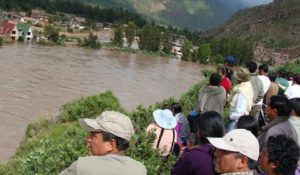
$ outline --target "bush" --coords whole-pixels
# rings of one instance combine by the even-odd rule
[[[275,71],[276,73],[282,70],[283,70],[295,73],[300,74],[300,66],[299,62],[300,64],[299,60],[296,60],[295,63],[290,61],[284,64],[279,66],[274,69],[274,73]]]
[[[80,46],[93,48],[94,49],[99,49],[101,48],[101,44],[98,40],[97,36],[92,34],[93,33],[89,33],[89,37],[88,38],[84,38],[84,39],[83,43],[78,42]]]
[[[119,102],[117,98],[113,95],[111,91],[108,91],[108,92],[91,96],[85,97],[83,97],[78,100],[76,100],[67,104],[63,105],[61,109],[60,108],[60,113],[58,117],[60,121],[65,122],[75,121],[76,120],[80,118],[94,118],[101,113],[106,110],[113,110],[118,111],[122,110]]]
[[[0,46],[4,45],[3,44],[3,38],[0,37]]]

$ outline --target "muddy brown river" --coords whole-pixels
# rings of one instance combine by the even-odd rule
[[[178,97],[183,93],[194,83],[201,80],[200,70],[203,68],[200,65],[175,59],[171,59],[158,57],[104,50],[92,50],[74,47],[55,47],[41,46],[33,44],[18,44],[4,45],[0,50],[0,162],[4,161],[14,154],[24,136],[26,126],[32,121],[40,117],[55,117],[58,113],[60,106],[79,97],[110,90],[118,97],[122,105],[129,110],[133,109],[140,104],[147,106],[162,100],[173,96]]]

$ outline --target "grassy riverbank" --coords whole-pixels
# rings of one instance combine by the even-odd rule
[[[7,175],[15,175],[44,174],[42,175],[56,174],[68,166],[79,157],[86,155],[85,139],[87,132],[81,129],[78,124],[78,118],[89,117],[94,118],[105,110],[112,110],[121,111],[131,117],[135,130],[135,134],[130,144],[130,147],[126,154],[142,162],[146,165],[149,175],[160,174],[169,174],[171,165],[173,165],[175,158],[171,157],[165,163],[161,160],[158,152],[152,149],[150,144],[153,138],[148,136],[145,129],[152,120],[152,112],[166,103],[170,103],[176,100],[172,98],[148,107],[138,106],[134,111],[127,111],[123,109],[118,100],[110,91],[102,94],[97,94],[79,99],[62,106],[59,114],[56,118],[51,120],[43,119],[38,120],[28,125],[25,138],[14,157],[10,159],[7,163],[0,165],[0,174]],[[177,100],[182,104],[186,113],[192,109],[196,100],[198,91],[206,81],[204,81],[193,86]]]

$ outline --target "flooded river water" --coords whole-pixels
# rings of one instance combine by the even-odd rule
[[[171,59],[127,53],[123,53],[105,50],[92,50],[74,47],[53,47],[41,46],[33,44],[13,44],[3,46],[0,50],[0,162],[6,160],[13,155],[24,135],[26,127],[31,121],[40,117],[53,117],[57,115],[60,106],[79,97],[110,90],[118,97],[122,105],[129,110],[134,108],[140,104],[147,106],[172,96],[178,97],[183,93],[194,83],[201,80],[200,70],[201,66],[197,64],[181,61],[177,59]]]

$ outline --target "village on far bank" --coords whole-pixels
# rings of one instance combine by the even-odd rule
[[[10,12],[4,11],[0,9],[0,38],[3,38],[4,42],[10,43],[13,42],[23,42],[27,43],[34,42],[39,42],[43,43],[49,41],[49,36],[44,32],[45,26],[54,26],[59,32],[59,36],[63,36],[65,39],[64,43],[68,45],[75,45],[78,43],[78,39],[83,40],[86,38],[88,38],[90,33],[97,36],[97,40],[103,44],[107,43],[111,43],[114,37],[114,31],[112,23],[91,22],[87,19],[83,17],[75,16],[70,14],[60,13],[56,15],[49,14],[41,10],[33,10],[29,16],[26,12]],[[180,57],[182,56],[181,49],[182,44],[185,38],[182,36],[180,36],[171,43],[172,45],[171,53]],[[129,46],[129,44],[126,37],[123,37],[123,47],[129,47],[133,49],[139,49],[138,43],[139,37],[135,35],[134,39]]]
[[[40,10],[33,10],[29,15],[25,12],[16,12],[12,11],[8,12],[0,9],[0,39],[2,38],[4,42],[23,42],[27,43],[34,42],[45,44],[50,43],[51,37],[45,30],[46,28],[50,26],[52,30],[57,30],[58,35],[55,42],[58,43],[63,37],[63,44],[68,45],[75,45],[89,37],[90,33],[94,35],[96,41],[102,44],[108,44],[112,43],[116,34],[116,28],[119,28],[115,24],[92,21],[83,17],[77,16],[70,14],[62,13],[50,14]],[[282,64],[292,59],[291,56],[284,52],[279,52],[276,50],[266,48],[262,45],[256,43],[253,47],[254,54],[253,57],[255,61],[268,63],[276,65]],[[174,35],[169,42],[169,54],[176,56],[180,59],[183,55],[186,37],[182,35]],[[123,33],[122,39],[122,44],[117,46],[136,50],[140,49],[139,44],[140,38],[135,34],[133,40],[129,42]],[[198,52],[199,46],[191,45],[190,52]],[[165,45],[161,42],[159,52],[163,52]],[[187,61],[193,61],[192,59]],[[208,64],[211,61],[207,61]]]
[[[94,24],[93,29],[91,29],[86,18],[73,16],[68,14],[61,13],[57,15],[47,14],[46,12],[39,10],[33,10],[30,15],[29,15],[24,12],[8,12],[0,10],[0,36],[7,42],[22,41],[27,42],[44,40],[48,40],[48,37],[44,35],[44,27],[48,25],[52,25],[58,29],[60,35],[64,35],[69,38],[78,38],[83,39],[87,37],[91,31],[96,34],[97,34],[99,39],[101,39],[101,42],[110,42],[113,36],[113,32],[111,28],[111,24],[97,23]]]

